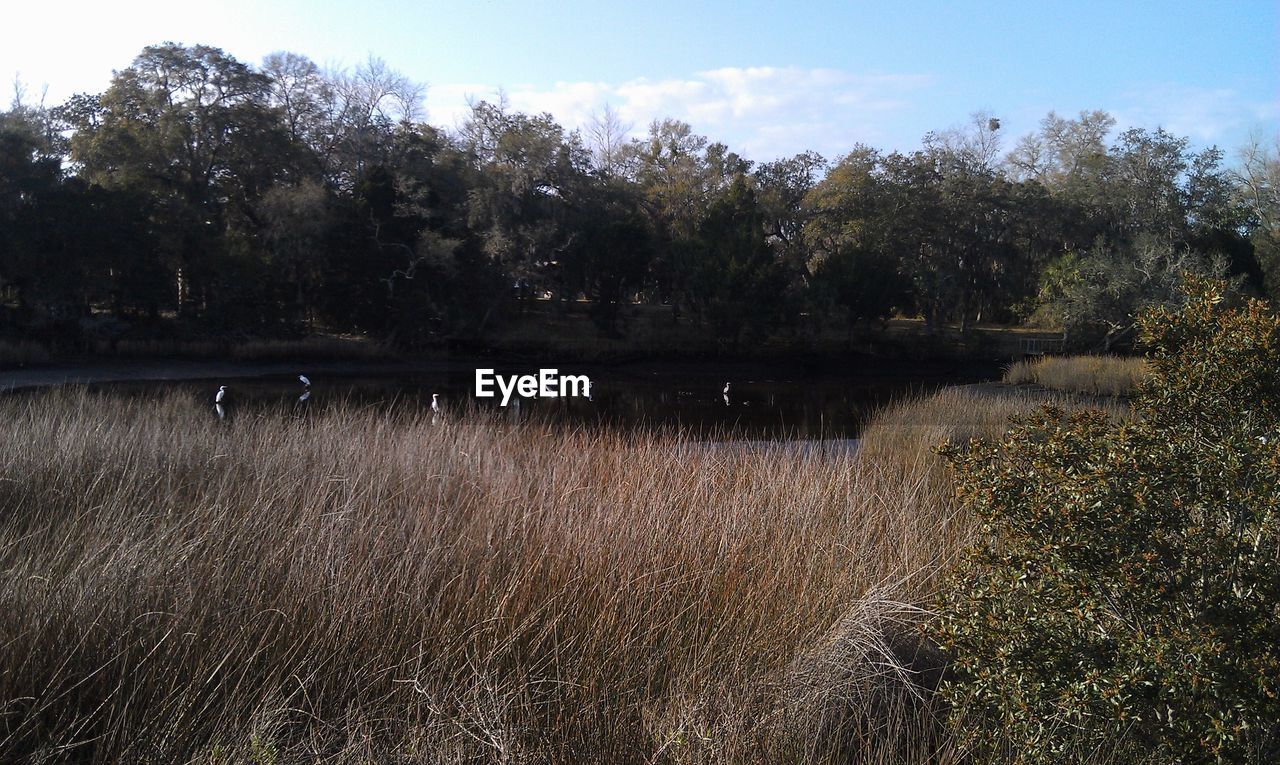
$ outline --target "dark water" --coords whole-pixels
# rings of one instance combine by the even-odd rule
[[[323,374],[297,367],[312,380],[309,390],[293,374],[159,383],[109,383],[90,386],[101,394],[129,397],[173,390],[208,404],[210,417],[233,421],[247,413],[279,412],[299,417],[313,417],[338,404],[427,412],[436,393],[445,416],[465,416],[476,412],[514,422],[542,419],[574,426],[632,430],[684,430],[701,438],[743,440],[854,439],[873,412],[902,398],[927,393],[943,386],[992,379],[999,369],[987,366],[945,367],[896,362],[815,373],[786,367],[747,367],[727,365],[583,370],[560,370],[566,374],[588,374],[591,378],[591,398],[516,398],[504,408],[498,399],[475,398],[475,366],[457,366],[449,370],[387,375]],[[496,366],[501,375],[532,374],[534,368]],[[229,390],[219,413],[213,403],[220,384]],[[725,383],[732,383],[729,395],[722,394]]]
[[[316,416],[335,404],[358,404],[383,409],[430,410],[433,393],[438,395],[444,416],[494,415],[515,422],[544,418],[571,426],[651,430],[678,429],[712,440],[854,439],[874,411],[904,397],[926,393],[947,385],[992,378],[991,369],[961,370],[915,369],[908,365],[884,371],[809,374],[799,370],[708,368],[618,371],[605,369],[589,370],[592,383],[591,398],[513,398],[507,407],[500,406],[500,398],[476,399],[474,368],[445,372],[384,375],[309,375],[313,384],[308,391],[293,374],[221,380],[110,383],[91,386],[109,395],[136,396],[162,391],[180,391],[206,403],[210,417],[232,421],[246,414],[273,410],[299,417]],[[221,412],[213,405],[218,386],[226,384],[227,392]],[[497,369],[500,374],[530,373],[531,369]],[[729,396],[722,394],[726,381],[732,383]]]

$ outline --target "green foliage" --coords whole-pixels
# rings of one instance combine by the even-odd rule
[[[1082,252],[1069,252],[1052,261],[1041,273],[1040,308],[1037,317],[1063,329],[1068,340],[1077,346],[1109,350],[1115,342],[1132,341],[1139,313],[1145,308],[1175,304],[1181,299],[1180,286],[1184,273],[1220,277],[1227,274],[1227,264],[1185,247],[1173,247],[1148,234],[1142,234],[1132,245],[1117,245],[1100,238],[1092,247]]]
[[[857,322],[883,321],[891,316],[893,309],[905,302],[908,293],[906,280],[898,273],[892,259],[878,252],[860,250],[853,247],[843,247],[828,258],[815,270],[815,288],[833,304],[844,311],[848,328],[852,328]]]
[[[1280,753],[1280,560],[1280,321],[1259,301],[1228,308],[1221,283],[1190,278],[1184,308],[1148,310],[1138,324],[1154,373],[1143,387],[1132,418],[1118,423],[1099,412],[1066,414],[1052,407],[1018,421],[1000,442],[950,450],[961,500],[981,518],[984,532],[956,574],[944,600],[936,636],[953,657],[957,680],[945,689],[958,734],[980,761],[1095,762],[1110,754],[1122,761],[1197,762],[1275,762]]]
[[[786,281],[784,268],[775,258],[766,240],[754,192],[741,176],[710,206],[693,243],[697,264],[691,271],[690,290],[695,306],[706,314],[718,336],[735,345],[742,339],[757,339],[784,314]]]
[[[584,135],[546,114],[519,114],[504,97],[476,103],[456,131],[419,122],[423,88],[373,57],[351,70],[324,69],[302,55],[278,51],[256,67],[210,45],[149,45],[98,94],[80,94],[49,110],[19,103],[0,115],[0,305],[19,312],[23,332],[58,325],[55,334],[86,345],[93,317],[109,310],[122,333],[139,321],[152,334],[172,315],[181,332],[247,331],[287,337],[319,327],[367,332],[407,345],[433,345],[447,338],[481,340],[486,328],[529,312],[529,300],[552,298],[560,309],[584,297],[601,334],[623,335],[636,300],[663,305],[730,347],[797,332],[816,333],[897,312],[922,316],[932,331],[947,323],[1005,322],[1034,313],[1074,336],[1127,334],[1136,307],[1167,288],[1181,267],[1218,262],[1259,289],[1280,286],[1274,151],[1254,146],[1237,173],[1225,172],[1217,149],[1191,154],[1186,138],[1132,129],[1107,142],[1116,121],[1101,111],[1066,120],[1051,114],[1002,161],[1000,119],[978,112],[966,127],[927,135],[922,150],[903,155],[857,146],[832,165],[813,151],[757,165],[677,119],[655,119],[644,138],[631,139],[613,112]]]

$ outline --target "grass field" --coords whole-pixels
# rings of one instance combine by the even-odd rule
[[[1140,357],[1090,356],[1044,356],[1039,358],[1020,361],[1009,366],[1003,377],[1004,382],[1011,384],[1031,383],[1062,392],[1112,396],[1132,394],[1150,373],[1148,362]]]
[[[924,762],[946,757],[947,743],[927,690],[938,681],[942,658],[920,641],[918,627],[947,567],[976,531],[951,503],[948,471],[930,449],[939,441],[1000,432],[1005,415],[1034,406],[1036,398],[993,399],[955,390],[885,411],[869,426],[859,454],[706,449],[683,437],[572,431],[545,425],[509,426],[476,416],[434,423],[417,413],[380,413],[348,405],[310,419],[251,413],[219,424],[203,402],[179,395],[124,401],[70,389],[0,400],[0,762],[607,762],[611,763]]]

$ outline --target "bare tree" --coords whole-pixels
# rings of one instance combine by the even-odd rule
[[[1001,126],[1000,120],[987,110],[980,110],[971,114],[967,125],[937,133],[931,133],[926,136],[925,143],[927,147],[941,150],[947,154],[960,160],[971,169],[986,172],[993,171],[997,168],[1000,150],[1001,138],[998,132]]]
[[[625,148],[629,141],[628,135],[633,127],[633,123],[623,123],[616,109],[606,102],[601,113],[593,113],[587,128],[588,141],[597,171],[606,176],[615,176],[621,172],[625,163]]]
[[[1059,188],[1081,174],[1107,154],[1107,138],[1115,124],[1115,119],[1102,110],[1081,111],[1076,119],[1063,118],[1053,111],[1041,120],[1039,131],[1022,137],[1005,159],[1014,176],[1023,180],[1035,179],[1051,188]]]
[[[367,123],[378,119],[390,122],[412,122],[423,116],[423,104],[427,86],[411,80],[399,72],[390,68],[384,60],[371,55],[366,61],[351,72],[339,72],[335,78],[335,84],[344,103],[346,113],[357,123]]]
[[[306,57],[298,54],[283,51],[270,54],[264,59],[263,71],[271,80],[271,96],[273,104],[280,109],[291,138],[309,143],[315,140],[335,95],[331,83],[316,64]]]
[[[1237,193],[1253,215],[1261,228],[1271,234],[1280,234],[1280,133],[1267,143],[1255,135],[1238,153],[1239,166],[1233,174],[1237,187]]]
[[[271,81],[271,103],[281,110],[286,128],[293,139],[303,142],[311,149],[322,172],[338,185],[348,185],[378,154],[396,124],[419,121],[424,115],[425,86],[390,68],[384,60],[372,56],[353,70],[331,69],[323,70],[305,56],[278,51],[265,58],[262,71]]]

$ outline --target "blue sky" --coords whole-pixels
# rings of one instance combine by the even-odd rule
[[[1122,126],[1163,127],[1202,146],[1216,143],[1230,154],[1253,134],[1272,139],[1280,130],[1280,4],[1273,0],[1246,2],[816,2],[800,4],[753,2],[471,2],[244,0],[190,4],[153,1],[73,2],[52,5],[25,3],[8,10],[0,38],[0,77],[20,75],[34,95],[46,84],[51,103],[77,91],[98,91],[147,44],[168,40],[215,45],[250,63],[282,48],[307,55],[322,65],[352,66],[373,53],[404,74],[427,84],[427,121],[451,127],[465,114],[467,96],[491,98],[500,86],[523,112],[551,111],[567,127],[582,125],[607,102],[640,134],[651,119],[669,116],[687,120],[696,130],[759,161],[812,148],[832,158],[860,142],[887,149],[914,149],[925,132],[957,126],[981,108],[1002,118],[1007,148],[1051,109],[1067,115],[1094,108],[1110,111]]]

